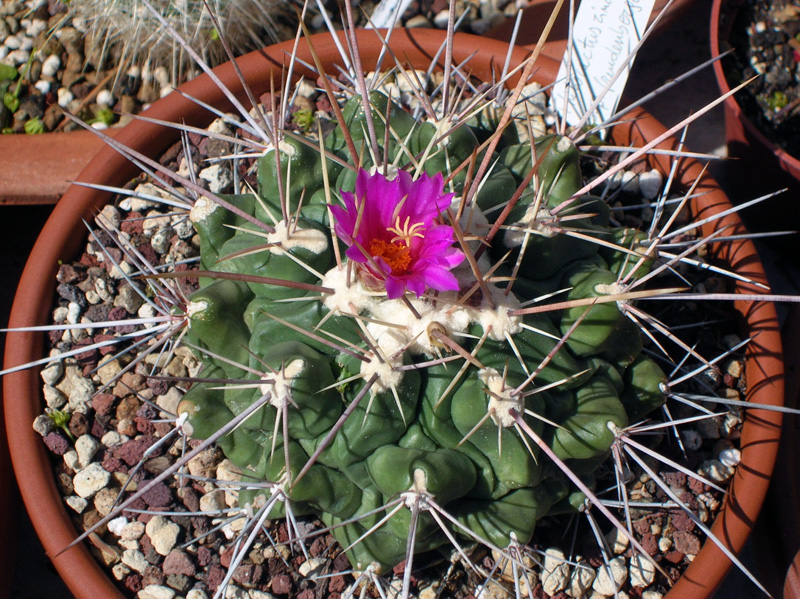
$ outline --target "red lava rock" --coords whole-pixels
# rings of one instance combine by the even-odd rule
[[[186,508],[191,512],[199,511],[199,497],[196,491],[190,487],[181,487],[176,490],[176,494]]]
[[[71,447],[71,446],[68,440],[60,434],[56,432],[50,432],[42,439],[50,451],[56,455],[64,455]]]
[[[152,390],[155,395],[163,395],[168,391],[169,387],[169,381],[151,379],[147,379],[147,387]]]
[[[198,565],[204,567],[211,563],[213,555],[212,550],[208,547],[202,544],[197,551],[197,561]]]
[[[70,421],[68,426],[70,431],[76,439],[77,438],[88,433],[91,428],[89,420],[85,413],[74,412],[70,418]]]
[[[345,590],[347,586],[346,582],[343,576],[334,576],[329,579],[328,588],[329,592],[341,592]]]
[[[220,553],[220,563],[225,569],[229,568],[234,555],[235,547],[227,547]]]
[[[664,556],[666,560],[674,564],[678,564],[682,561],[684,557],[684,553],[674,550],[665,554]]]
[[[107,393],[101,393],[94,396],[91,401],[93,410],[94,409],[96,416],[105,416],[110,415],[113,409],[113,404],[116,398],[112,395]]]
[[[190,577],[196,575],[196,568],[189,555],[184,551],[177,549],[173,549],[165,558],[162,566],[163,570],[166,575],[177,574],[182,574]]]
[[[119,348],[117,344],[111,344],[103,346],[97,349],[101,356],[105,356],[117,352]],[[95,343],[99,343],[107,341],[114,339],[114,335],[104,334],[98,334],[93,337],[92,341]]]
[[[86,272],[81,269],[76,269],[72,264],[62,264],[59,268],[56,279],[61,283],[73,284],[86,278]]]
[[[152,436],[144,435],[136,439],[124,443],[114,450],[114,457],[122,460],[130,466],[137,464],[142,458],[145,451],[158,440]]]
[[[704,483],[692,477],[689,477],[688,484],[689,489],[696,494],[707,492],[710,490],[710,487]]]
[[[307,589],[299,593],[296,597],[296,599],[315,599],[315,594],[313,590],[311,589]]]
[[[676,530],[673,535],[673,541],[675,549],[676,550],[686,554],[696,555],[700,549],[700,542],[698,538],[689,532],[682,530]]]
[[[291,578],[285,574],[279,574],[272,578],[271,589],[273,593],[287,595],[291,593],[293,587]]]
[[[323,94],[318,97],[316,101],[316,107],[318,111],[328,112],[332,110],[332,106],[327,96]]]
[[[695,524],[687,514],[681,510],[673,510],[671,513],[671,522],[676,530],[690,531],[694,529]]]
[[[139,539],[140,549],[148,562],[153,565],[158,564],[161,560],[161,556],[156,551],[149,537],[145,534]],[[151,518],[153,516],[148,514]]]
[[[152,435],[156,432],[155,427],[153,423],[150,419],[138,416],[134,418],[134,421],[137,431],[146,435]]]
[[[114,457],[108,457],[102,461],[101,465],[106,471],[111,473],[118,472],[127,473],[129,469],[124,463],[123,461],[118,459]]]
[[[142,498],[149,507],[154,508],[166,507],[172,502],[172,493],[168,486],[162,482],[159,482],[151,487],[147,492],[142,495]]]
[[[143,586],[154,585],[163,585],[166,577],[161,568],[156,566],[148,566],[145,570],[142,577]]]
[[[657,541],[654,535],[650,531],[643,536],[641,540],[641,544],[644,549],[648,554],[652,556],[657,554],[659,550]]]
[[[167,434],[172,431],[174,427],[171,423],[167,422],[152,422],[156,435],[163,438]]]
[[[107,418],[103,419],[95,418],[92,424],[91,435],[100,440],[107,431],[108,433],[107,422]],[[106,420],[106,424],[101,420]]]
[[[219,564],[211,564],[208,569],[208,575],[206,581],[208,588],[212,593],[215,592],[224,579],[226,574],[225,570]]]
[[[650,522],[648,517],[644,517],[636,520],[632,523],[634,531],[643,536],[644,535],[650,532]]]
[[[142,580],[142,576],[137,573],[132,573],[125,577],[123,583],[125,587],[133,593],[138,593],[143,587]]]
[[[263,568],[261,565],[253,564],[244,564],[237,568],[232,577],[234,581],[247,588],[252,588],[259,582],[263,574]]]
[[[123,321],[129,318],[130,316],[126,309],[121,306],[116,306],[110,310],[108,317],[110,321]],[[135,325],[127,324],[113,325],[113,331],[118,334],[125,334],[133,332],[137,326]]]
[[[120,224],[120,229],[123,233],[127,233],[131,235],[137,235],[142,233],[143,227],[142,214],[138,212],[131,212]]]

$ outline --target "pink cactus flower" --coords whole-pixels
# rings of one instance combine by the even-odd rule
[[[358,170],[355,193],[342,192],[345,207],[331,206],[335,222],[335,233],[349,246],[345,256],[359,264],[363,282],[384,285],[388,298],[394,299],[402,296],[408,288],[420,298],[428,288],[441,291],[457,290],[460,285],[451,270],[463,261],[465,255],[454,246],[453,227],[440,223],[439,216],[450,204],[454,193],[443,194],[443,179],[441,173],[431,177],[424,173],[414,181],[409,173],[401,170],[396,178],[391,181],[381,174],[370,175],[367,171]]]

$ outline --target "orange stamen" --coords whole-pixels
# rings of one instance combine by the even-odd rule
[[[379,239],[374,239],[370,242],[368,250],[371,256],[380,257],[390,266],[392,274],[396,276],[406,274],[408,268],[411,262],[410,248],[404,244],[398,243],[392,243]]]

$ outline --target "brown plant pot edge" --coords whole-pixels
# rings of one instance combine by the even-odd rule
[[[65,549],[77,537],[52,476],[49,454],[30,424],[40,412],[41,383],[36,370],[24,370],[4,377],[6,425],[12,459],[24,502],[46,550],[67,585],[77,597],[124,597],[82,544]],[[47,323],[59,261],[71,260],[83,242],[74,232],[83,219],[89,219],[111,198],[109,194],[73,184],[55,208],[35,246],[21,279],[9,322],[13,328]],[[712,530],[736,552],[742,548],[761,506],[769,482],[779,438],[781,418],[777,412],[751,410],[748,415],[742,437],[743,465],[737,470],[728,499]],[[783,393],[781,343],[773,304],[739,301],[736,306],[757,336],[747,349],[750,356],[759,356],[758,366],[750,359],[746,372],[751,400],[767,404],[781,404]],[[730,561],[709,541],[668,595],[669,599],[695,599],[712,594],[730,567]],[[272,46],[244,57],[237,62],[257,97],[268,89],[269,78],[264,71],[272,65],[278,78],[292,48],[291,42]],[[491,70],[506,53],[508,45],[488,39],[458,34],[454,62],[462,62],[479,46],[483,51],[472,59],[473,75],[491,81]],[[80,181],[122,185],[136,174],[136,168],[108,146],[101,150],[79,176]],[[119,131],[115,140],[155,157],[177,139],[176,132],[141,120]],[[429,61],[443,43],[443,32],[432,30],[396,30],[391,34],[395,52],[411,62]],[[146,114],[151,118],[202,126],[213,118],[209,113],[180,94],[172,94],[154,104]],[[44,335],[16,332],[8,334],[5,368],[25,363],[43,355]],[[767,280],[750,241],[736,241],[719,248],[718,254],[758,282]],[[643,138],[652,139],[665,129],[642,111],[635,111],[632,120],[614,134],[618,141],[627,136],[640,143]],[[702,217],[729,208],[729,201],[710,177],[704,175],[697,190],[705,206],[693,209]],[[224,109],[228,102],[206,74],[182,86],[183,93]],[[360,32],[357,38],[366,69],[375,59],[380,43],[373,32]],[[310,38],[315,50],[329,66],[338,54],[330,36],[323,34]],[[230,63],[214,70],[218,77],[241,97],[243,93]],[[686,161],[680,179],[689,183],[702,174],[699,162]],[[557,66],[551,61],[543,60],[537,75],[541,81],[553,80]],[[743,225],[730,214],[720,223],[704,226],[705,230],[730,224],[740,233]],[[514,64],[523,61],[529,52],[519,47],[511,54]],[[310,64],[311,57],[304,41],[297,52]],[[648,165],[665,167],[667,158],[661,156]]]

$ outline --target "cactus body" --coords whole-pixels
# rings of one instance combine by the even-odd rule
[[[391,568],[405,558],[411,510],[402,508],[386,520],[370,511],[396,500],[419,507],[414,552],[433,549],[450,542],[424,504],[431,500],[480,538],[504,548],[510,541],[529,542],[539,519],[565,507],[575,491],[517,425],[521,418],[558,456],[589,472],[609,452],[614,436],[608,425],[623,427],[663,404],[663,373],[653,361],[643,357],[641,333],[613,301],[523,317],[512,312],[543,294],[566,289],[558,299],[601,298],[617,291],[621,273],[643,277],[650,265],[645,261],[635,270],[640,233],[612,228],[603,202],[591,197],[572,199],[582,184],[578,152],[568,139],[549,136],[529,145],[502,146],[477,195],[477,208],[464,211],[462,229],[491,226],[541,154],[539,174],[526,189],[487,254],[490,265],[506,256],[496,280],[470,292],[476,279],[466,263],[453,270],[460,289],[390,300],[365,265],[334,262],[334,243],[344,255],[345,241],[332,234],[323,181],[331,180],[331,198],[357,188],[356,171],[320,158],[317,140],[304,144],[289,138],[259,159],[260,203],[245,195],[226,198],[269,224],[296,211],[303,196],[302,216],[290,226],[279,221],[267,238],[247,225],[229,228],[237,219],[215,207],[192,215],[202,240],[203,265],[221,270],[320,285],[322,293],[269,284],[207,279],[192,300],[190,340],[210,353],[204,356],[207,371],[253,381],[251,385],[194,385],[180,406],[199,437],[265,396],[266,405],[220,442],[231,460],[253,476],[279,484],[295,513],[315,513],[330,526],[344,547],[371,531],[348,551],[354,567]],[[373,122],[381,148],[402,167],[425,156],[422,171],[447,176],[479,149],[486,132],[462,124],[441,142],[433,123],[419,124],[384,95],[370,95]],[[358,97],[345,106],[345,121],[366,168],[371,161],[365,116]],[[552,211],[571,199],[567,212],[582,214],[571,226],[584,228],[598,239],[620,245],[619,252],[566,234]],[[325,139],[326,150],[352,162],[340,124]],[[470,358],[412,368],[451,354],[453,339]],[[451,181],[456,213],[465,178],[458,175]],[[328,434],[357,398],[360,402],[327,443]],[[314,452],[321,449],[317,460],[295,485],[296,478]],[[510,292],[503,289],[517,259],[521,262]],[[465,536],[463,529],[448,523],[450,536]],[[383,248],[386,261],[403,257]],[[248,490],[239,500],[252,501],[257,492]],[[537,193],[543,193],[540,212],[535,211]],[[385,114],[393,128],[386,136]]]

